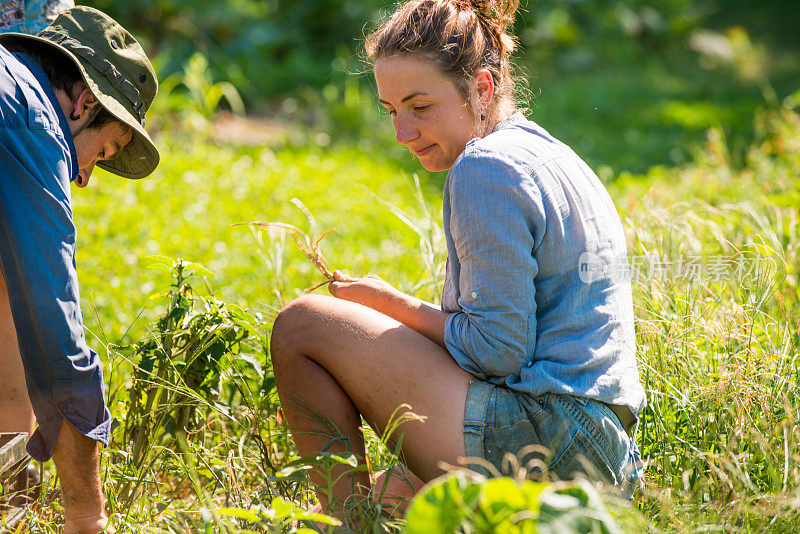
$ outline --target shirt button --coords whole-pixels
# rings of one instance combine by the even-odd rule
[[[477,298],[477,294],[474,290],[473,292],[470,293],[472,294],[470,294],[473,299],[476,298]]]

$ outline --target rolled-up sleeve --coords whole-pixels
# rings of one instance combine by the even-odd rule
[[[66,160],[64,140],[47,128],[32,128],[23,120],[14,122],[7,113],[16,111],[7,107],[0,119],[0,263],[6,283],[30,398],[39,427],[28,442],[28,451],[34,458],[43,461],[51,457],[64,419],[86,436],[107,444],[112,420],[104,401],[102,366],[97,354],[88,348],[84,335],[77,277],[74,260],[75,231],[69,196],[69,165]]]
[[[448,316],[445,327],[445,342],[449,351],[461,367],[479,378],[495,382],[509,376],[518,376],[520,370],[533,357],[536,341],[536,289],[534,281],[538,273],[538,265],[533,253],[541,241],[545,223],[540,192],[527,173],[511,162],[489,153],[473,153],[463,156],[451,170],[446,187],[445,203],[449,212],[444,219],[451,244],[448,252],[457,254],[458,273],[454,273],[458,290],[458,310]]]

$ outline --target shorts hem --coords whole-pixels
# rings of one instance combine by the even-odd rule
[[[484,440],[486,425],[486,417],[488,404],[493,390],[496,386],[476,378],[470,382],[465,404],[465,409],[463,431],[464,435],[465,451],[469,468],[482,473],[481,464],[474,461],[478,459],[485,459]]]

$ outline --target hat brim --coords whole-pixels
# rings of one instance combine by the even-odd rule
[[[76,55],[62,46],[47,39],[38,36],[19,33],[0,34],[0,43],[16,40],[23,40],[34,41],[46,44],[69,57],[77,66],[87,87],[100,103],[105,108],[122,123],[131,128],[132,134],[131,141],[117,154],[113,160],[99,161],[96,165],[116,175],[131,179],[139,179],[150,175],[156,168],[160,161],[160,155],[154,143],[142,124],[138,121],[136,117],[120,103],[128,100],[126,96],[113,87],[101,87],[93,80],[98,79],[105,79],[104,74],[89,64],[80,60]]]

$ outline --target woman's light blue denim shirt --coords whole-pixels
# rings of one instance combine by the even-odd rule
[[[441,309],[452,314],[446,320],[445,339],[448,350],[462,368],[482,380],[536,396],[548,393],[570,394],[628,407],[636,414],[645,406],[645,397],[636,366],[631,286],[627,270],[626,244],[621,222],[611,198],[593,171],[569,148],[519,112],[497,126],[489,136],[470,141],[449,172],[444,189],[443,213],[448,259]]]

